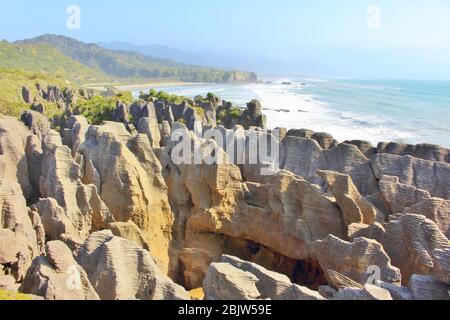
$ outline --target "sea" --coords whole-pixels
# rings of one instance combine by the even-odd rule
[[[201,84],[156,88],[170,93],[192,97],[210,92],[241,107],[245,107],[246,103],[254,98],[260,100],[268,120],[269,128],[283,127],[289,129],[309,129],[319,132],[331,133],[340,142],[347,140],[366,140],[376,145],[380,142],[393,142],[415,144],[424,143],[435,144],[450,148],[450,82],[438,81],[421,81],[341,80],[299,79],[268,78],[257,84]]]

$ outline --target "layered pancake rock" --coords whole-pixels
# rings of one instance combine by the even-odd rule
[[[204,106],[207,116],[200,117],[187,102],[176,104],[153,99],[131,106],[118,103],[114,121],[92,126],[81,115],[68,115],[58,133],[53,124],[31,110],[21,120],[0,116],[0,288],[50,299],[114,300],[121,299],[191,299],[190,291],[206,299],[376,300],[449,299],[450,267],[450,167],[447,149],[427,145],[409,146],[381,144],[377,147],[363,141],[337,142],[331,135],[303,130],[267,130],[260,102],[254,100],[238,115],[225,101],[215,100]],[[279,150],[279,168],[270,175],[260,174],[271,164],[266,161],[248,163],[252,150],[243,152],[244,163],[238,163],[217,142],[218,137],[233,137],[227,146],[249,145],[252,134],[275,141],[272,147]],[[200,163],[174,161],[173,152],[178,147],[175,132],[200,149]],[[193,129],[202,132],[212,129],[216,139],[199,137]],[[213,163],[206,161],[212,154],[221,161]],[[122,117],[131,112],[134,117]]]

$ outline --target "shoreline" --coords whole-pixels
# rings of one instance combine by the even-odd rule
[[[172,81],[168,81],[170,82],[154,82],[138,84],[132,84],[118,85],[112,86],[116,89],[120,91],[128,91],[130,92],[141,91],[152,88],[176,87],[191,86],[199,86],[206,85],[206,83],[183,82]]]

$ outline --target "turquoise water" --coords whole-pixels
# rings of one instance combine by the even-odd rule
[[[181,87],[160,88],[172,93],[190,96],[212,92],[241,106],[251,99],[260,99],[268,117],[269,127],[304,128],[331,133],[340,141],[351,139],[368,140],[375,144],[382,141],[391,141],[409,143],[430,143],[450,147],[450,82],[412,81],[367,81],[345,80],[287,79],[266,79],[272,82],[265,84],[230,85],[200,85]],[[292,85],[282,85],[282,81],[290,81]]]

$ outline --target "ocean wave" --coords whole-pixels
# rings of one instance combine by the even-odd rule
[[[328,104],[320,100],[318,96],[301,92],[273,87],[269,88],[255,86],[250,89],[260,97],[262,103],[266,110],[269,125],[271,128],[280,127],[285,127],[289,129],[307,128],[319,132],[327,132],[331,134],[339,141],[352,140],[357,139],[370,141],[374,144],[383,141],[394,141],[399,142],[413,139],[417,137],[414,133],[393,128],[394,124],[390,118],[378,115],[366,114],[335,110]],[[280,113],[279,109],[285,109],[291,111],[287,113]]]

